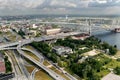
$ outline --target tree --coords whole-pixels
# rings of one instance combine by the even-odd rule
[[[105,42],[102,44],[103,49],[109,49],[109,44]]]
[[[18,33],[20,35],[23,37],[25,34],[22,30],[21,28]]]
[[[117,48],[117,45],[114,45],[115,48]]]
[[[5,58],[5,61],[8,61],[8,56],[5,56],[4,60]]]
[[[116,67],[114,70],[114,73],[118,75],[120,75],[120,67]]]
[[[111,46],[109,49],[110,53],[110,55],[115,55],[117,53],[117,49]]]
[[[96,75],[98,71],[99,73],[101,66],[102,68],[102,64],[96,60],[91,58],[87,58],[89,59],[86,59],[86,61],[82,63],[78,64],[80,63],[75,63],[70,66],[70,69],[76,74],[80,76],[80,77],[85,79],[86,80],[100,80],[100,77],[97,75]]]

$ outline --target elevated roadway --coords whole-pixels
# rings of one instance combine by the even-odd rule
[[[38,66],[44,70],[56,80],[66,80],[59,75],[57,74],[56,73],[45,66],[38,61],[27,55],[20,49],[20,46],[18,46],[17,49],[18,52],[23,56],[31,61]]]
[[[55,39],[63,38],[68,36],[80,34],[82,32],[72,32],[70,33],[62,33],[55,35],[45,36],[34,38],[21,40],[21,41],[9,43],[10,44],[5,44],[0,46],[0,50],[17,49],[18,52],[20,52],[18,53],[28,59],[37,65],[44,70],[56,80],[65,80],[65,79],[50,69],[48,68],[38,61],[37,61],[31,57],[25,54],[24,53],[21,49],[26,50],[27,50],[34,53],[34,54],[38,56],[42,59],[44,58],[39,55],[38,54],[37,52],[29,50],[30,49],[21,48],[21,46],[31,43],[34,41],[38,42],[41,41],[45,41]],[[20,68],[22,71],[26,76],[28,80],[32,80],[30,78],[30,76],[27,72],[22,65],[22,61],[19,57],[20,62],[21,61],[19,64],[21,67]],[[13,46],[18,46],[16,47],[11,47]],[[73,79],[71,80],[75,80],[77,79]]]
[[[9,47],[16,46],[20,44],[22,45],[23,43],[23,45],[31,43],[34,41],[37,42],[49,40],[63,38],[69,36],[76,35],[84,32],[71,32],[69,33],[62,33],[55,35],[51,35],[47,36],[47,35],[40,37],[33,38],[29,39],[24,39],[20,41],[14,42],[13,42],[6,44],[0,46],[0,51],[2,48],[6,48],[7,49],[8,48],[9,50]]]

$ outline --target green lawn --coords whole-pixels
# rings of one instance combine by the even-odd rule
[[[32,73],[32,71],[36,68],[33,66],[25,66],[28,72],[31,73]]]
[[[120,66],[120,62],[116,61],[117,60],[112,60],[112,61],[104,66],[106,69],[104,69],[97,73],[101,78],[110,73],[110,72],[109,68],[113,69],[117,67],[118,66]]]
[[[52,78],[46,73],[42,70],[38,70],[40,71],[36,72],[35,76],[35,80],[55,80]]]
[[[33,58],[38,61],[40,60],[37,56],[30,52],[26,51],[24,51],[25,53]]]
[[[119,58],[120,56],[120,50],[118,50],[116,54],[117,55],[113,55],[117,58]]]
[[[27,45],[23,47],[33,50],[33,47],[29,45]]]
[[[111,72],[107,69],[105,70],[103,70],[96,74],[99,75],[101,78],[110,73]]]
[[[120,66],[120,62],[116,61],[117,60],[113,60],[105,66],[108,68],[117,68],[115,67]]]
[[[102,77],[108,74],[109,72],[110,74],[110,70],[108,69],[113,69],[117,67],[118,66],[120,66],[120,62],[114,59],[111,59],[111,61],[103,66],[102,68],[103,68],[100,72],[96,73],[101,77]],[[103,54],[101,54],[95,57],[94,58],[99,61],[102,62],[104,62],[107,58],[107,60],[110,59],[109,55]]]
[[[65,76],[62,72],[58,71],[55,67],[51,66],[53,67],[49,68],[61,76],[67,80],[71,80],[69,78]]]
[[[12,41],[16,41],[16,36],[15,35],[11,35],[7,37]]]
[[[104,65],[106,68],[114,68],[118,66],[120,66],[120,62],[114,59],[110,58],[110,56],[105,54],[101,54],[97,56],[96,55],[95,59],[101,61],[102,62],[106,60],[104,59],[111,59],[111,60],[108,64]]]
[[[50,64],[50,62],[49,64],[47,60],[46,60],[42,63],[46,66],[49,66]]]

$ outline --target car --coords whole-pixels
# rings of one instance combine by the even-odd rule
[[[20,40],[19,42],[21,42]]]
[[[31,40],[34,40],[34,38],[31,38]]]

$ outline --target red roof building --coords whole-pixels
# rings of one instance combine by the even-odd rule
[[[88,34],[83,33],[78,35],[72,36],[73,39],[79,40],[83,40],[91,36]]]
[[[6,69],[4,59],[2,54],[0,52],[0,73],[5,73],[6,71]]]

